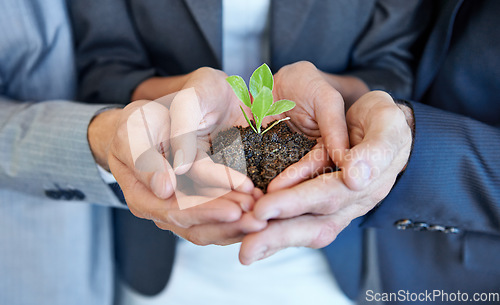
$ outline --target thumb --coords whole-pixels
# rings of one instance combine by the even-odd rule
[[[390,165],[394,158],[395,152],[387,142],[381,138],[371,138],[367,136],[361,143],[353,147],[345,156],[342,168],[344,183],[352,190],[361,190],[368,185],[369,185],[372,180],[381,175]]]
[[[366,111],[363,122],[357,122],[356,126],[351,130],[351,134],[364,134],[363,138],[359,140],[359,143],[353,143],[355,146],[345,155],[342,167],[344,182],[351,190],[360,190],[367,186],[373,180],[386,172],[391,171],[395,179],[396,175],[402,170],[408,159],[411,148],[411,132],[403,113],[391,99],[383,100],[379,99],[373,102],[374,106]],[[348,121],[353,120],[352,115],[348,114]],[[365,107],[370,107],[369,102]]]
[[[194,88],[180,90],[173,99],[170,109],[171,125],[171,130],[170,139],[172,152],[174,156],[173,166],[176,174],[181,175],[187,172],[191,167],[196,157],[197,151],[197,134],[199,126],[203,118],[199,99]]]
[[[168,153],[170,126],[168,109],[164,106],[156,102],[143,101],[139,101],[132,104],[130,108],[132,110],[128,115],[126,121],[122,128],[125,128],[125,132],[119,132],[114,142],[112,155],[123,163],[132,170],[136,179],[145,185],[150,187],[157,197],[165,199],[171,196],[175,188],[176,180],[170,165],[166,159]]]

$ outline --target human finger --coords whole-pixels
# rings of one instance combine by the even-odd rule
[[[195,225],[210,223],[227,222],[232,222],[238,220],[241,216],[241,208],[233,201],[222,198],[208,200],[201,196],[186,196],[179,192],[168,199],[161,199],[154,195],[146,186],[136,179],[132,170],[116,158],[110,158],[110,164],[117,180],[123,191],[128,206],[133,214],[140,218],[144,218],[163,223],[167,225],[185,228]],[[179,206],[179,200],[186,200],[198,203],[204,199],[203,205],[202,203],[187,209],[181,210]]]
[[[239,220],[230,223],[208,224],[194,226],[188,229],[184,229],[180,233],[183,237],[198,245],[208,245],[212,244],[221,245],[227,245],[239,242],[242,240],[245,235],[253,232],[257,232],[263,229],[267,226],[267,222],[259,221],[254,218],[251,214],[245,213]]]
[[[214,162],[203,150],[199,150],[196,159],[192,165],[190,171],[186,174],[199,185],[206,187],[213,187],[222,188],[228,190],[236,190],[245,193],[251,193],[254,188],[253,182],[251,181],[249,177],[225,165]]]
[[[202,187],[198,189],[200,195],[206,196],[214,198],[218,198],[221,197],[232,201],[239,204],[241,208],[244,212],[248,212],[252,210],[254,206],[255,202],[255,198],[254,198],[253,194],[242,193],[237,191],[220,188],[208,187]]]
[[[176,94],[170,106],[171,120],[171,131],[170,135],[172,151],[174,156],[173,167],[176,174],[179,175],[186,173],[190,168],[196,157],[198,149],[197,143],[198,129],[203,118],[202,107],[201,109],[200,100],[194,88],[188,88],[180,91]]]
[[[133,171],[135,177],[145,185],[146,185],[160,198],[166,199],[172,195],[176,182],[175,176],[167,160],[169,148],[170,126],[170,118],[168,109],[159,103],[152,101],[139,101],[131,104],[125,108],[121,121],[118,125],[116,134],[110,146],[110,154],[119,160]]]
[[[257,201],[254,208],[254,212],[257,219],[264,220],[290,218],[310,213],[319,214],[330,214],[342,208],[350,199],[354,199],[357,194],[346,187],[342,181],[342,175],[339,171],[320,175],[313,179],[305,181],[293,187],[267,194]]]
[[[245,265],[249,265],[254,262],[270,256],[283,249],[290,247],[300,247],[321,248],[326,246],[332,242],[336,237],[349,223],[341,218],[333,215],[324,215],[320,216],[312,215],[305,215],[297,217],[283,220],[276,220],[270,221],[268,225],[264,230],[254,233],[249,234],[243,238],[239,256],[240,262]]]

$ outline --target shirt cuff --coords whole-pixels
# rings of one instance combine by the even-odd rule
[[[100,175],[103,181],[108,184],[115,183],[117,182],[115,178],[111,173],[107,171],[99,165],[97,163],[97,168]]]

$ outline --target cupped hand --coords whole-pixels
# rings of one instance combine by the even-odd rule
[[[122,110],[114,110],[114,134],[108,149],[108,163],[112,173],[121,187],[130,211],[137,217],[153,220],[159,228],[172,231],[180,236],[197,244],[227,244],[239,241],[245,233],[261,230],[265,223],[243,214],[241,206],[253,206],[254,199],[252,195],[235,192],[227,192],[217,197],[206,196],[206,191],[197,195],[187,195],[178,190],[178,180],[168,161],[171,131],[170,126],[170,114],[168,108],[159,101],[138,101],[130,104]],[[193,207],[181,209],[179,205],[180,201]]]
[[[251,194],[254,190],[254,186],[250,179],[243,174],[223,165],[214,163],[207,153],[210,148],[211,142],[217,133],[236,125],[246,125],[239,107],[240,103],[226,80],[227,75],[222,71],[210,68],[200,68],[192,73],[184,85],[182,90],[175,94],[170,104],[171,124],[171,143],[174,160],[173,164],[175,173],[179,175],[186,174],[199,185],[217,187],[228,190],[234,189],[241,192]]]
[[[276,99],[289,99],[296,102],[296,107],[285,114],[291,118],[289,123],[293,129],[313,138],[322,138],[330,156],[334,162],[340,161],[349,144],[345,119],[344,100],[341,93],[329,82],[324,73],[317,69],[312,63],[303,61],[288,65],[280,69],[275,75],[275,86],[274,95]]]
[[[411,131],[404,113],[387,93],[375,91],[364,95],[349,109],[346,118],[352,148],[345,154],[339,163],[341,171],[321,173],[321,169],[332,165],[327,149],[319,144],[314,156],[305,156],[297,166],[320,173],[315,178],[306,181],[301,177],[293,177],[297,168],[290,167],[279,175],[275,180],[294,181],[298,182],[284,189],[276,186],[288,183],[278,183],[271,187],[274,181],[270,185],[269,193],[258,200],[254,209],[255,218],[269,222],[267,227],[259,232],[248,234],[243,240],[240,252],[240,261],[244,264],[249,264],[257,260],[267,257],[284,248],[302,246],[316,248],[324,247],[331,243],[336,237],[352,220],[365,214],[385,198],[394,184],[397,177],[406,164],[410,154],[412,139]]]
[[[349,146],[349,140],[345,116],[345,111],[355,101],[369,90],[365,83],[358,78],[346,75],[337,75],[323,72],[318,69],[310,62],[302,61],[283,67],[275,76],[276,89],[274,93],[276,97],[290,99],[296,102],[297,106],[285,114],[291,118],[288,122],[294,130],[302,133],[311,138],[316,138],[319,143],[306,158],[307,162],[300,163],[291,168],[296,171],[296,175],[287,175],[273,181],[270,186],[270,190],[289,187],[316,175],[315,165],[326,163],[321,159],[316,159],[316,156],[323,156],[322,150],[326,149],[327,155],[333,163],[328,163],[328,168],[333,169],[341,163]]]

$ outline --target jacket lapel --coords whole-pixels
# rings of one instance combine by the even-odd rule
[[[271,0],[271,21],[270,25],[271,31],[271,59],[276,57],[278,49],[281,56],[293,51],[293,47],[303,27],[314,4],[318,0],[301,0],[275,1]],[[204,36],[214,55],[218,60],[220,66],[222,62],[222,0],[184,0],[197,24]],[[280,46],[276,49],[272,46]]]
[[[197,24],[204,36],[219,64],[221,67],[222,59],[222,0],[184,0]]]
[[[300,34],[302,29],[306,22],[313,5],[318,0],[301,0],[275,1],[271,0],[271,18],[270,22],[271,46],[271,61],[278,56],[282,57],[290,52],[293,52],[293,47]]]
[[[456,17],[459,10],[464,0],[450,0],[445,2],[440,10],[440,15],[435,23],[427,44],[422,55],[417,73],[414,94],[414,99],[418,101],[422,98],[427,89],[434,79],[440,67],[444,60],[450,44]]]

